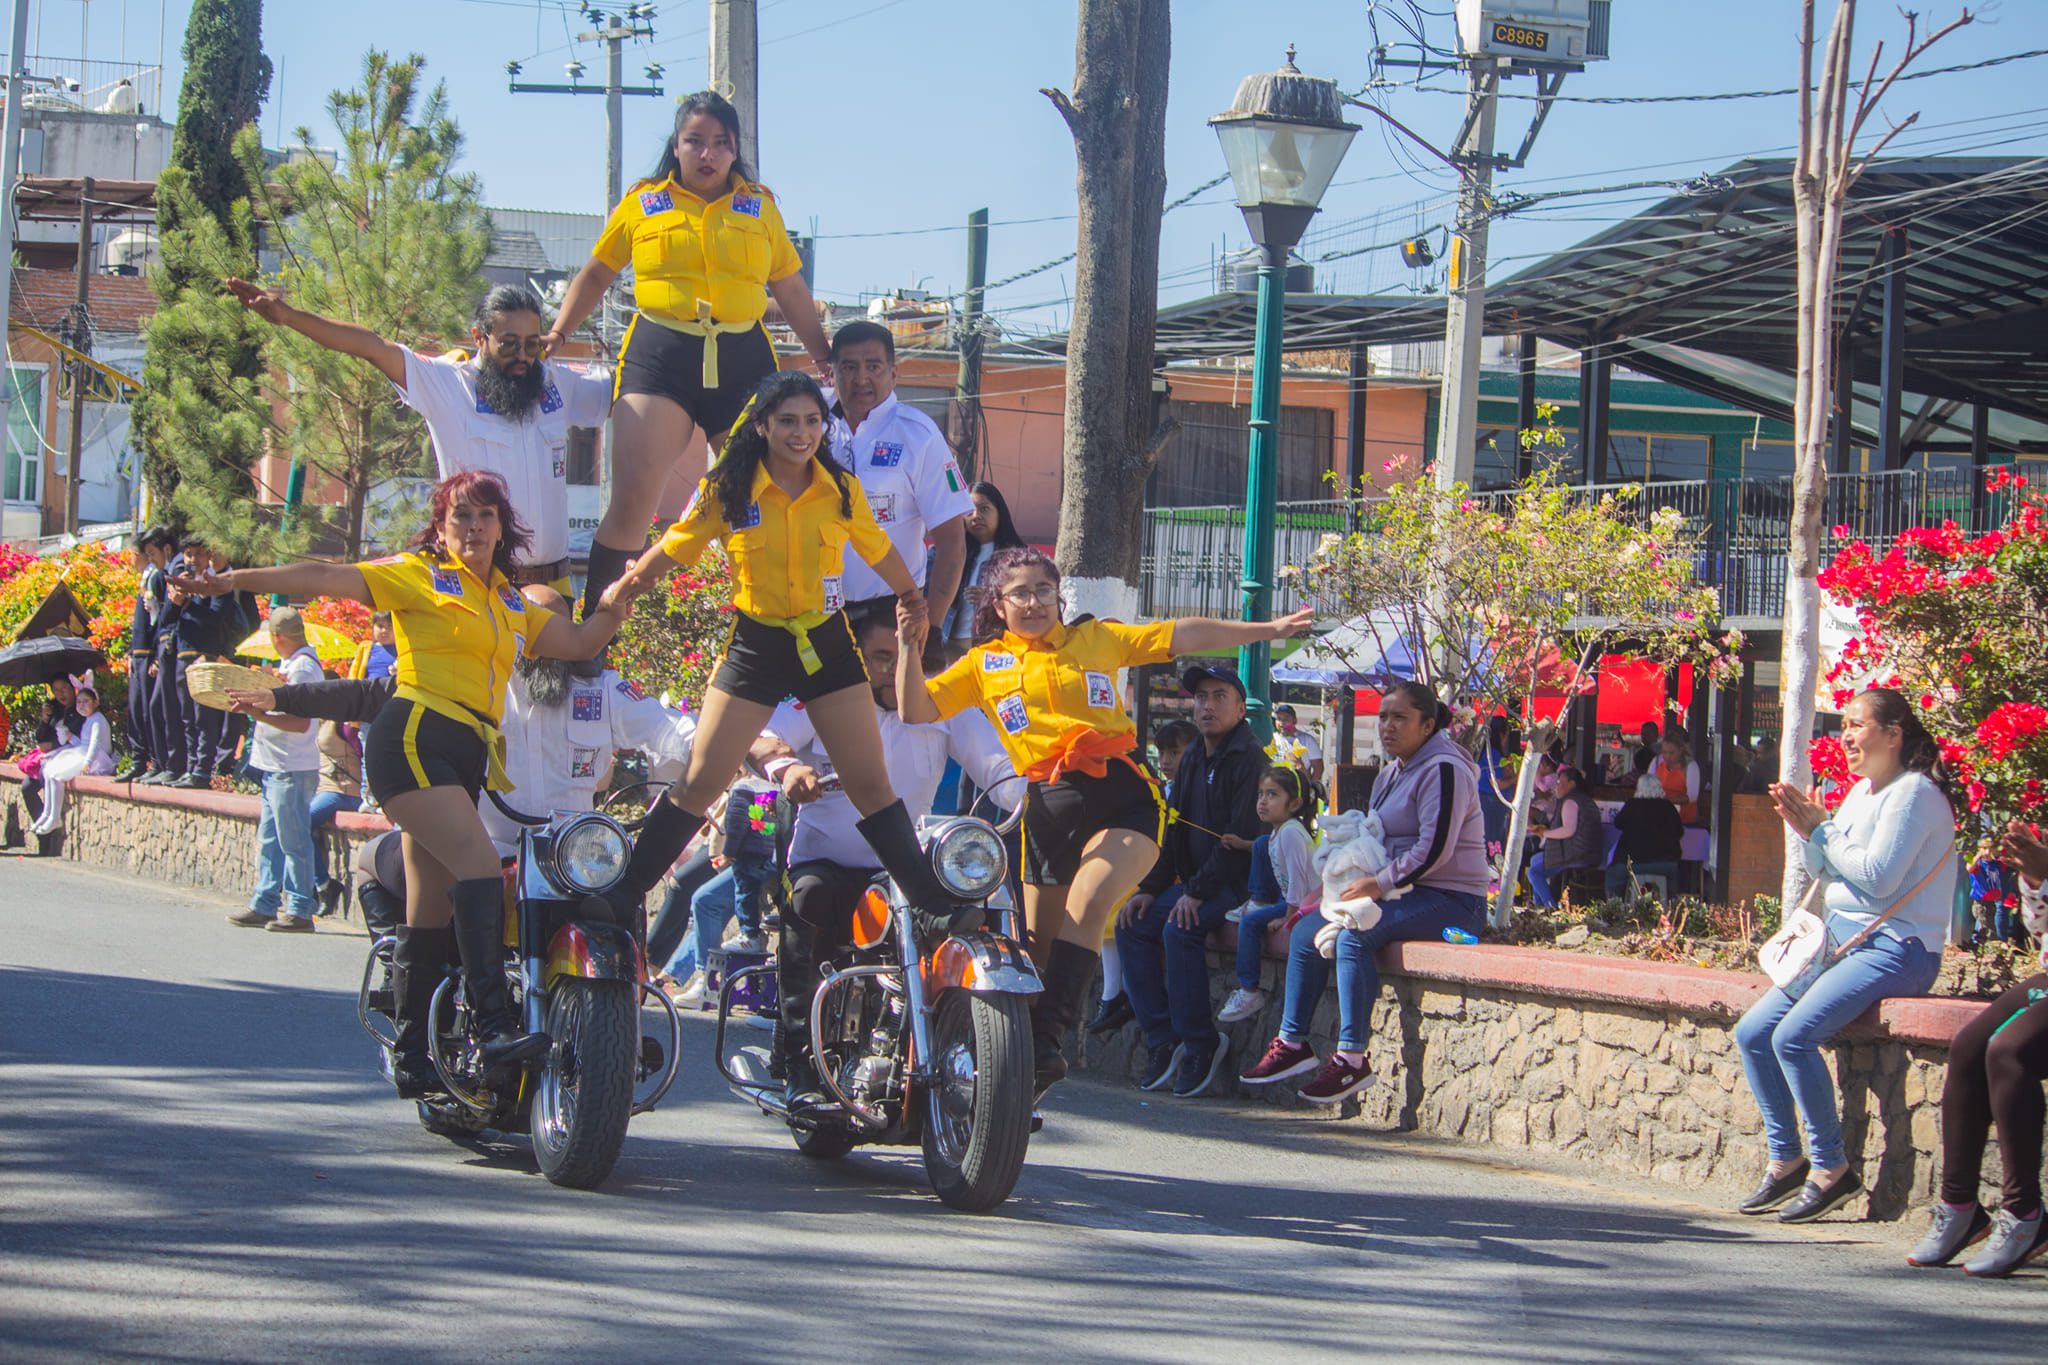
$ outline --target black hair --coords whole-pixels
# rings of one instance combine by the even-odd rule
[[[1426,719],[1432,721],[1436,734],[1448,734],[1453,718],[1449,707],[1440,700],[1432,689],[1420,681],[1411,679],[1398,682],[1387,691],[1386,696],[1401,695]]]
[[[831,337],[829,351],[832,361],[838,361],[846,347],[872,341],[881,341],[892,364],[896,358],[895,338],[889,327],[862,318],[845,324],[836,330]]]
[[[1163,751],[1170,748],[1185,748],[1200,738],[1200,731],[1190,722],[1182,718],[1165,722],[1154,731],[1153,738],[1154,746]]]
[[[172,548],[174,544],[174,537],[168,526],[158,522],[144,530],[139,538],[138,543],[144,547]]]
[[[1653,720],[1643,722],[1639,730],[1639,737],[1646,743],[1653,744],[1658,742],[1661,733],[1658,723]]]
[[[80,686],[75,689],[75,698],[89,698],[97,704],[101,699],[95,688],[87,686]]]
[[[1573,784],[1575,788],[1584,788],[1587,784],[1584,773],[1574,765],[1566,764],[1560,766],[1557,771],[1557,777],[1562,778],[1568,778]]]
[[[1261,774],[1261,780],[1270,779],[1292,800],[1300,803],[1291,818],[1298,820],[1306,828],[1313,832],[1315,818],[1320,808],[1320,791],[1307,773],[1290,765],[1276,762],[1268,765]]]
[[[1016,529],[1015,524],[1006,500],[1000,489],[992,482],[981,480],[971,484],[970,492],[985,498],[995,507],[997,514],[997,525],[991,542],[998,550],[1010,548],[1023,548],[1028,544]]]
[[[755,476],[767,454],[767,439],[761,428],[776,409],[791,398],[804,397],[815,403],[822,415],[830,412],[818,383],[800,370],[782,370],[763,378],[730,434],[708,477],[728,526],[737,526],[747,517]],[[840,493],[840,516],[852,517],[850,476],[828,453],[826,440],[822,437],[812,458],[829,473]]]
[[[193,548],[208,548],[204,537],[197,529],[188,529],[176,539],[176,547],[182,550],[189,550]]]
[[[1632,759],[1633,771],[1636,776],[1640,776],[1650,770],[1657,756],[1648,747],[1639,747],[1634,752]]]
[[[1902,739],[1900,761],[1906,769],[1924,774],[1932,780],[1953,806],[1955,797],[1953,776],[1942,759],[1939,745],[1914,709],[1901,693],[1892,688],[1878,687],[1861,692],[1850,704],[1860,701],[1868,703],[1872,720],[1883,726],[1900,730]]]
[[[643,184],[673,179],[680,183],[680,163],[675,151],[675,142],[689,118],[697,114],[709,114],[724,126],[734,142],[735,156],[731,174],[741,180],[752,181],[753,173],[738,150],[742,144],[742,130],[738,113],[728,99],[707,89],[679,99],[673,127],[663,146],[654,171]]]
[[[532,312],[546,325],[547,317],[543,303],[533,291],[523,286],[503,284],[490,289],[479,302],[473,315],[472,324],[479,333],[488,334],[492,320],[509,313],[520,312]]]

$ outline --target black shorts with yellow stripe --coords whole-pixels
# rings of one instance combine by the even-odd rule
[[[407,792],[434,787],[453,786],[462,788],[474,802],[480,795],[488,777],[489,757],[485,742],[468,726],[405,698],[394,697],[378,712],[375,722],[368,728],[364,756],[364,777],[380,806]]]
[[[762,380],[779,368],[765,329],[756,327],[743,332],[721,333],[709,338],[676,330],[636,313],[623,340],[615,372],[614,398],[633,393],[653,394],[675,401],[706,434],[715,435],[731,429]],[[702,383],[704,351],[707,340],[718,347],[719,385],[709,389]]]
[[[807,633],[820,668],[807,672],[793,633],[735,610],[729,640],[709,685],[734,697],[772,707],[789,698],[803,704],[851,686],[866,686],[869,679],[844,611],[837,612]]]
[[[1028,788],[1024,820],[1024,884],[1040,886],[1064,886],[1074,881],[1085,845],[1099,832],[1110,829],[1129,829],[1157,842],[1162,838],[1165,812],[1156,786],[1127,761],[1111,759],[1102,778],[1075,772],[1064,773],[1053,783],[1032,782]]]

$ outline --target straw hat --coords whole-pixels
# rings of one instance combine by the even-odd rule
[[[270,689],[280,685],[275,675],[261,670],[231,663],[206,662],[192,665],[187,670],[188,690],[198,704],[226,711],[233,706],[228,690]]]

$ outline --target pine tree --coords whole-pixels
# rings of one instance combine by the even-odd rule
[[[145,453],[145,474],[153,494],[188,524],[204,525],[239,559],[267,555],[278,548],[254,497],[249,471],[264,452],[267,416],[258,387],[264,366],[262,326],[218,291],[221,278],[255,272],[257,234],[249,203],[248,159],[237,153],[238,138],[257,146],[254,126],[271,79],[271,63],[261,50],[261,0],[194,0],[183,49],[186,72],[180,95],[172,161],[157,185],[162,264],[152,274],[162,305],[146,327],[142,391],[135,403],[134,421]]]
[[[360,88],[330,93],[327,103],[341,154],[337,165],[316,151],[309,130],[296,129],[294,155],[274,173],[275,189],[259,191],[267,216],[282,221],[283,260],[277,282],[294,306],[358,323],[397,343],[437,351],[463,338],[484,283],[480,271],[490,240],[476,179],[455,171],[463,140],[441,84],[423,92],[423,56],[395,59],[373,49],[365,55]],[[326,349],[294,332],[278,329],[271,336],[270,353],[292,391],[288,439],[304,469],[340,483],[344,494],[336,528],[352,557],[382,529],[366,525],[369,494],[386,479],[432,473],[420,420],[394,403],[391,385],[374,366]]]

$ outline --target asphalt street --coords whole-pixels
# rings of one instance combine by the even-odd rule
[[[1564,1163],[1532,1171],[1453,1144],[1225,1103],[1178,1102],[1083,1078],[1060,1088],[1015,1197],[993,1216],[957,1215],[930,1197],[914,1150],[870,1149],[820,1165],[715,1081],[708,1016],[691,1018],[683,1079],[662,1110],[636,1120],[619,1168],[599,1192],[559,1190],[536,1175],[523,1141],[470,1149],[425,1133],[378,1076],[352,1010],[367,939],[345,930],[290,937],[230,927],[224,902],[66,865],[8,856],[0,861],[0,1351],[7,1360],[523,1359],[726,1360],[935,1358],[1180,1361],[1475,1356],[1510,1359],[2043,1359],[2048,1274],[1991,1284],[1902,1266],[1911,1230],[1831,1221],[1804,1230],[1754,1222]]]

